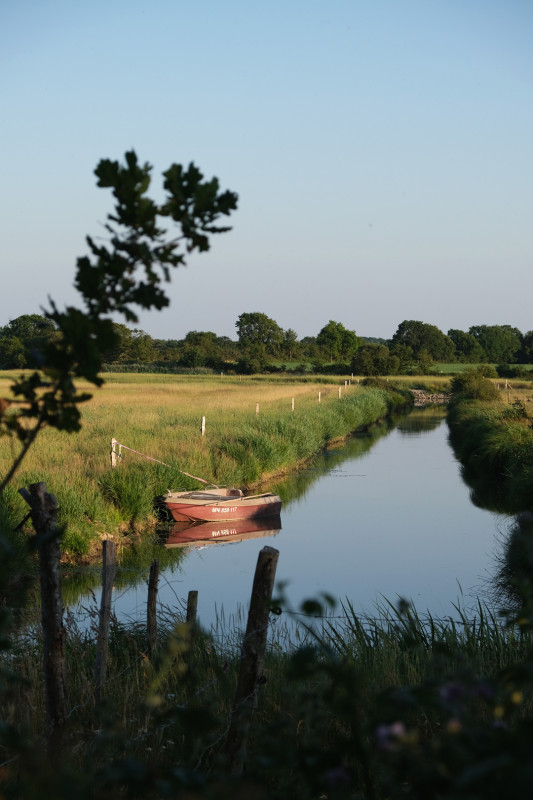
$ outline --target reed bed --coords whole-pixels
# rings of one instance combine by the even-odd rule
[[[75,436],[49,429],[42,432],[17,475],[13,489],[43,480],[59,500],[61,522],[65,527],[65,550],[73,554],[86,553],[101,536],[115,533],[121,526],[131,530],[155,523],[154,500],[168,489],[191,488],[199,485],[182,473],[190,473],[219,485],[235,485],[251,488],[308,460],[329,443],[387,416],[396,405],[406,404],[405,395],[354,384],[338,384],[257,380],[224,376],[191,376],[108,374],[103,388],[93,390],[93,398],[83,406],[83,429]],[[27,513],[21,498],[12,490],[0,513],[9,527],[15,527]],[[109,454],[112,437],[125,446],[119,467],[111,470]],[[0,465],[7,465],[13,456],[13,442],[0,438]],[[10,385],[5,376],[0,382],[0,393]],[[206,421],[205,436],[201,435],[202,416]],[[81,391],[92,389],[80,383]]]

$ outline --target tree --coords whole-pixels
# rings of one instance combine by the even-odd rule
[[[296,331],[290,328],[284,331],[283,336],[282,351],[284,356],[290,361],[297,356],[299,351],[298,338]]]
[[[351,361],[351,368],[353,373],[366,376],[379,376],[396,374],[399,368],[399,359],[391,354],[389,350],[385,345],[368,343],[360,346]]]
[[[265,356],[278,356],[284,339],[283,330],[276,322],[263,313],[258,312],[242,313],[236,322],[239,344],[244,355],[264,361]]]
[[[100,161],[95,171],[99,187],[111,189],[115,202],[114,213],[108,215],[105,229],[110,237],[107,243],[97,244],[87,236],[90,254],[77,259],[75,285],[83,298],[84,310],[70,306],[60,312],[53,302],[44,316],[57,328],[58,334],[49,340],[43,354],[43,368],[11,386],[13,398],[0,403],[0,433],[19,439],[21,448],[0,485],[0,493],[15,473],[29,448],[43,427],[50,426],[69,432],[80,429],[80,404],[89,399],[90,394],[77,392],[74,379],[82,377],[98,387],[103,381],[99,374],[103,355],[118,344],[118,337],[114,330],[112,315],[120,314],[129,322],[138,322],[136,308],[163,308],[170,303],[161,285],[170,280],[170,269],[185,264],[185,254],[209,249],[209,235],[230,230],[214,224],[221,215],[229,215],[237,206],[237,196],[231,191],[219,192],[218,179],[204,180],[202,174],[192,162],[187,169],[175,163],[163,174],[164,200],[160,205],[146,196],[151,180],[150,164],[141,165],[133,151],[125,153],[125,164],[105,159]],[[166,228],[169,222],[178,225],[177,235],[170,238]],[[178,252],[183,244],[186,253]]]
[[[20,367],[39,368],[43,361],[43,352],[47,344],[56,333],[56,327],[52,321],[39,314],[26,314],[16,318],[0,329],[0,368],[7,369]]]
[[[521,348],[522,340],[522,335],[519,330],[508,325],[496,326],[481,325],[479,326],[473,326],[469,329],[469,333],[476,339],[484,351],[486,356],[486,360],[493,363],[515,363]]]
[[[486,355],[478,340],[472,334],[456,329],[450,329],[447,334],[454,344],[456,352],[456,356],[461,362],[472,363],[478,363],[486,360]]]
[[[533,363],[533,331],[528,331],[523,335],[521,349],[519,355],[519,359],[520,363],[525,364],[529,364]]]
[[[343,360],[347,361],[351,359],[359,345],[359,340],[355,332],[348,330],[340,323],[330,320],[321,330],[316,338],[316,342],[328,359],[332,362]]]
[[[455,347],[453,341],[448,337],[436,326],[413,320],[404,320],[398,327],[389,344],[392,352],[397,345],[404,345],[412,349],[414,360],[419,360],[421,351],[427,351],[423,358],[427,361],[427,356],[436,361],[446,362],[453,360],[455,353]]]

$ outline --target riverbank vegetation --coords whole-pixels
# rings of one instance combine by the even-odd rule
[[[104,702],[95,702],[94,685],[95,633],[78,629],[70,617],[65,632],[69,709],[60,757],[50,764],[40,743],[45,733],[40,667],[43,644],[38,626],[29,623],[12,638],[11,649],[1,656],[2,667],[13,676],[1,698],[2,797],[88,798],[228,798],[243,797],[310,800],[317,797],[369,800],[410,797],[479,799],[528,796],[530,789],[529,735],[533,706],[525,671],[532,666],[529,621],[506,627],[481,605],[476,622],[458,612],[458,620],[421,619],[407,607],[383,606],[373,618],[358,616],[348,602],[291,645],[283,634],[284,614],[275,616],[245,758],[244,775],[229,771],[225,748],[240,660],[240,635],[236,632],[221,644],[179,619],[174,609],[161,615],[158,639],[152,658],[148,658],[144,627],[112,623]]]
[[[183,473],[188,473],[217,484],[249,488],[303,464],[328,445],[389,416],[394,411],[413,403],[409,391],[389,385],[369,386],[337,380],[290,382],[261,380],[233,377],[132,376],[111,374],[84,409],[82,430],[74,437],[53,429],[44,430],[27,456],[15,486],[9,486],[3,494],[0,514],[14,529],[25,516],[24,503],[15,488],[43,480],[58,498],[61,524],[65,527],[63,546],[73,556],[88,553],[103,535],[134,531],[155,522],[154,500],[169,488],[195,488],[199,483]],[[125,447],[118,468],[111,469],[109,454],[112,437]],[[9,439],[0,439],[0,463],[7,464],[13,455]],[[202,417],[205,421],[205,435],[201,434]]]
[[[533,511],[533,400],[530,384],[519,385],[515,382],[502,392],[479,371],[470,371],[454,378],[451,384],[452,398],[448,408],[448,423],[450,430],[450,439],[458,459],[462,465],[464,478],[472,486],[475,500],[486,507],[511,513]]]

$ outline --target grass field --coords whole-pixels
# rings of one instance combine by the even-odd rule
[[[356,382],[346,385],[346,379],[320,381],[211,376],[137,375],[108,373],[104,387],[94,390],[80,383],[79,389],[93,391],[93,398],[83,406],[83,429],[73,435],[49,429],[42,432],[5,496],[0,513],[7,524],[17,524],[26,514],[25,506],[16,489],[41,480],[58,498],[62,523],[67,524],[66,547],[75,552],[84,552],[90,539],[117,530],[120,526],[139,527],[153,518],[153,499],[168,489],[191,488],[199,484],[183,475],[184,471],[214,483],[250,487],[305,462],[327,444],[388,415],[395,403],[406,402],[399,394],[394,397],[383,389],[364,387]],[[5,437],[0,440],[0,465],[2,473],[11,461],[17,445]],[[110,442],[113,437],[125,447],[119,468],[110,469]],[[0,375],[0,396],[9,396],[10,374]],[[205,436],[201,434],[202,417],[205,417]]]

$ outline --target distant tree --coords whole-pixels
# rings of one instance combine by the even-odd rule
[[[331,320],[321,329],[316,338],[316,343],[324,355],[330,362],[341,361],[349,361],[355,353],[360,343],[355,331],[348,330],[341,323]]]
[[[132,341],[129,349],[128,358],[133,362],[146,364],[154,361],[156,352],[153,341],[150,335],[139,329],[134,329],[132,333]]]
[[[390,341],[390,347],[392,352],[396,345],[404,345],[411,348],[415,360],[419,360],[421,351],[426,351],[429,358],[435,361],[447,362],[453,360],[455,353],[455,347],[453,341],[448,337],[436,326],[413,320],[405,320],[398,327],[396,332]]]
[[[450,329],[447,334],[454,344],[456,352],[456,357],[460,362],[469,363],[479,363],[486,360],[486,354],[479,342],[472,334],[456,329]]]
[[[288,329],[283,332],[282,352],[283,356],[287,358],[290,362],[294,358],[298,357],[300,350],[297,333],[292,329]]]
[[[302,357],[308,360],[313,361],[321,357],[321,352],[318,346],[316,341],[316,337],[310,336],[306,336],[301,339],[299,343],[300,348]]]
[[[522,335],[519,330],[508,325],[496,326],[481,325],[470,327],[469,332],[479,343],[485,352],[487,361],[494,363],[515,363],[519,355],[522,343]]]
[[[520,363],[525,364],[533,364],[533,331],[528,331],[523,335],[522,339],[522,343],[518,359]]]
[[[51,320],[39,314],[26,314],[13,319],[5,326],[0,329],[0,368],[7,369],[22,367],[37,368],[43,366],[44,354],[47,345],[57,332],[57,328]]]
[[[263,313],[258,312],[242,313],[236,323],[241,352],[250,357],[263,362],[267,356],[275,356],[279,355],[283,342],[284,336],[282,328],[272,319]]]
[[[377,344],[367,343],[360,346],[353,357],[351,363],[351,369],[354,374],[368,376],[380,376],[397,374],[400,364],[399,358],[390,354],[389,348],[382,344]]]

